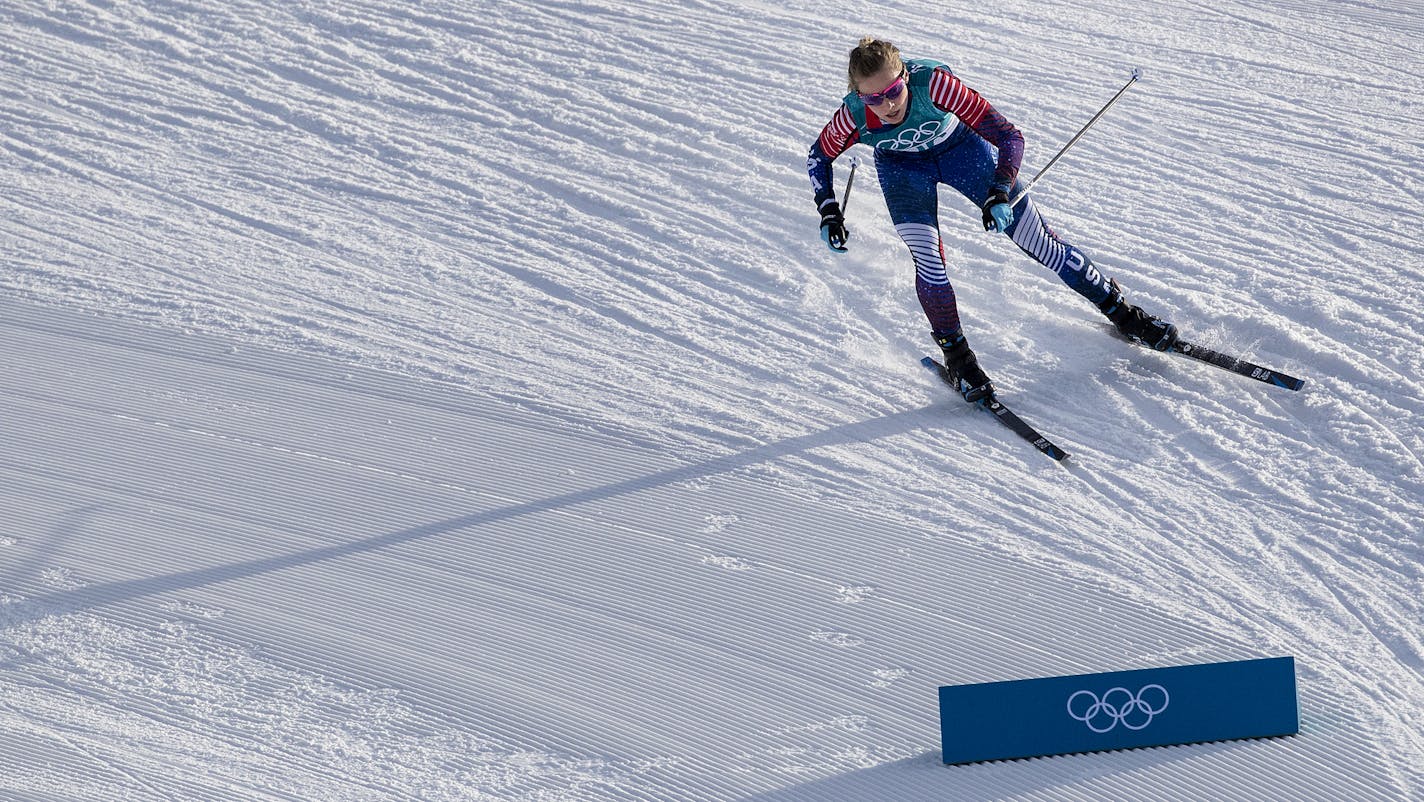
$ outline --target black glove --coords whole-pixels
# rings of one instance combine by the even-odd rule
[[[839,204],[832,198],[821,205],[821,237],[831,250],[843,253],[847,250],[845,244],[849,237],[849,233],[845,226],[844,217]]]
[[[982,209],[983,224],[986,231],[996,231],[1003,232],[1013,223],[1014,217],[1012,207],[1008,206],[1009,198],[1004,191],[996,189],[991,191]]]

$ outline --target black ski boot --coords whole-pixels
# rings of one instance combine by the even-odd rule
[[[1178,336],[1177,327],[1159,318],[1149,315],[1139,307],[1126,303],[1115,280],[1109,279],[1110,292],[1109,297],[1099,304],[1099,308],[1117,328],[1122,335],[1157,351],[1167,351],[1177,342]]]
[[[943,351],[945,364],[951,379],[967,402],[977,402],[992,396],[995,390],[991,381],[979,366],[976,355],[969,347],[962,333],[943,334],[932,332],[934,338]]]

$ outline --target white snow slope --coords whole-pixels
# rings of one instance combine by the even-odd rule
[[[1134,11],[1107,0],[861,3],[251,0],[11,0],[0,9],[0,800],[294,800],[1336,800],[1424,798],[1424,430],[1424,103],[1417,3],[1169,0]],[[929,345],[905,254],[867,166],[850,201],[851,253],[837,258],[819,244],[803,156],[843,92],[845,51],[866,31],[892,37],[908,54],[944,58],[1026,132],[1028,176],[1139,66],[1146,77],[1040,186],[1044,215],[1151,309],[1174,318],[1190,337],[1309,378],[1295,394],[1118,341],[1089,306],[944,192],[945,248],[972,343],[1006,398],[1079,460],[1065,469],[950,395],[916,364]],[[1302,731],[1294,737],[946,768],[938,751],[937,685],[1282,655],[1298,658]]]

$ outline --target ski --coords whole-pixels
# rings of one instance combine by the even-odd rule
[[[994,417],[1041,452],[1057,461],[1067,460],[1069,455],[1038,432],[992,395],[973,403],[995,416]],[[953,387],[953,383],[947,374],[945,366],[934,358],[927,356],[922,358],[921,364],[936,374],[943,381]]]
[[[1187,357],[1213,365],[1258,381],[1294,391],[1300,390],[1306,381],[1297,378],[1209,348],[1184,341],[1178,340],[1169,350]]]

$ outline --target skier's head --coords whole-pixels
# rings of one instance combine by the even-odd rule
[[[890,124],[898,124],[904,121],[909,104],[906,68],[899,51],[891,42],[865,36],[850,54],[848,72],[849,88],[858,94],[867,107],[873,107],[879,119]]]
[[[857,92],[865,91],[860,82],[883,73],[898,75],[905,69],[900,52],[893,43],[870,36],[862,38],[856,47],[850,51],[848,69],[848,87],[850,91]]]

